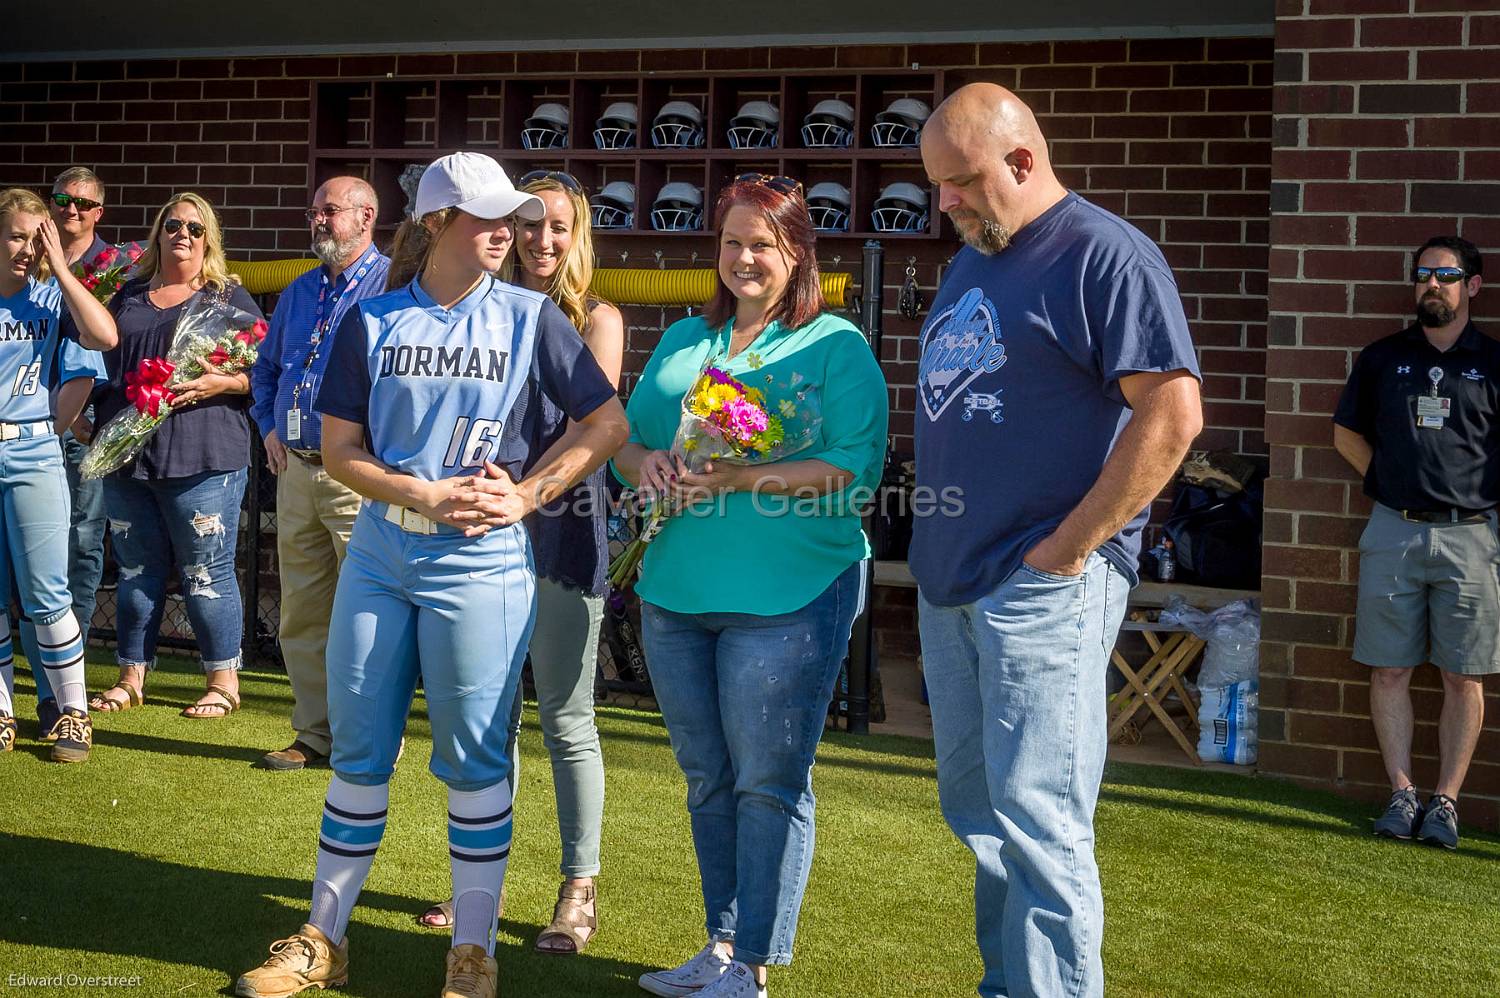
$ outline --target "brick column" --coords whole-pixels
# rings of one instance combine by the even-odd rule
[[[1413,289],[1404,282],[1412,251],[1432,234],[1457,233],[1478,244],[1489,260],[1491,284],[1476,301],[1475,318],[1491,335],[1500,335],[1500,12],[1497,0],[1277,0],[1266,424],[1273,471],[1266,492],[1261,737],[1261,769],[1383,800],[1388,791],[1369,715],[1368,670],[1349,659],[1359,565],[1358,542],[1370,506],[1355,475],[1332,448],[1331,416],[1353,357],[1366,344],[1409,323]],[[1465,789],[1464,820],[1495,828],[1500,800],[1500,686],[1490,685],[1485,730]],[[1426,666],[1415,679],[1417,779],[1427,789],[1436,778],[1436,724],[1442,692],[1436,671]]]

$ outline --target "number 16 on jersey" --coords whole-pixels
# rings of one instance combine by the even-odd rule
[[[456,423],[444,461],[444,467],[477,467],[482,465],[494,455],[503,430],[503,421],[475,419],[460,417]]]

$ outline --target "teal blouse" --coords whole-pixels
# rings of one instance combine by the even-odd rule
[[[844,490],[813,499],[739,492],[724,493],[717,502],[677,513],[648,546],[636,590],[643,600],[678,613],[742,612],[768,616],[799,610],[821,594],[845,569],[871,553],[859,516],[881,481],[888,416],[887,386],[876,358],[856,326],[833,314],[824,313],[796,330],[773,322],[746,349],[725,362],[732,323],[712,330],[701,316],[676,322],[665,331],[628,400],[631,441],[652,450],[670,449],[679,424],[682,399],[711,355],[719,358],[718,366],[746,384],[764,390],[773,413],[789,392],[821,409],[821,421],[809,446],[784,458],[788,461],[817,459],[852,473],[855,480]]]

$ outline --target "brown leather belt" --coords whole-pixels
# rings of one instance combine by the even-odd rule
[[[305,463],[320,467],[324,464],[322,456],[319,451],[307,450],[303,450],[288,448],[288,452]]]

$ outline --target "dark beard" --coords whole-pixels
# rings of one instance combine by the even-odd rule
[[[1440,328],[1453,322],[1456,317],[1456,311],[1445,302],[1439,299],[1425,297],[1418,302],[1416,309],[1416,316],[1419,324],[1425,328]]]

